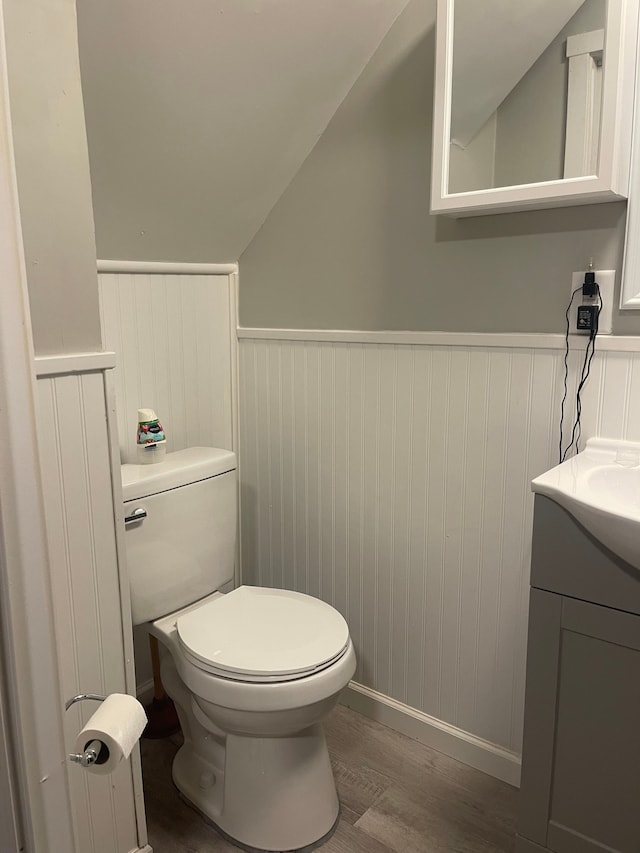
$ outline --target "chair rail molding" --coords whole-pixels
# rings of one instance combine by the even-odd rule
[[[115,352],[103,351],[105,352],[75,353],[70,353],[47,356],[36,356],[34,360],[35,372],[38,378],[49,376],[86,373],[97,371],[101,372],[115,367],[116,363]]]
[[[564,334],[551,333],[495,333],[386,330],[371,331],[357,330],[292,329],[237,327],[238,341],[288,341],[365,344],[450,347],[473,348],[527,349],[540,350],[564,350],[566,343]],[[640,352],[640,336],[626,336],[598,335],[596,350],[616,352]],[[585,344],[584,337],[571,334],[569,344],[570,350],[583,351]]]
[[[180,275],[232,275],[238,273],[238,263],[201,263],[179,262],[147,261],[115,260],[97,259],[97,273],[165,274]]]

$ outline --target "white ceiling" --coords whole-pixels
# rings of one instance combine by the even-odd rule
[[[80,50],[99,256],[165,260],[232,261],[240,256],[324,130],[336,110],[408,0],[120,0],[77,0]]]
[[[454,43],[454,63],[453,68],[451,138],[463,147],[471,140],[580,7],[585,0],[483,0],[455,0]]]

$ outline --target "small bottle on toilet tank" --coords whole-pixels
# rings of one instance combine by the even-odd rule
[[[166,452],[166,435],[155,411],[150,408],[143,408],[138,410],[137,447],[138,462],[144,464],[162,461]]]

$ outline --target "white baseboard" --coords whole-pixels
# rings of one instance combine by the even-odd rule
[[[472,767],[517,787],[520,783],[521,759],[519,755],[419,711],[376,691],[352,681],[341,697],[341,703],[362,714]]]
[[[378,692],[352,681],[341,697],[342,704],[366,716],[472,767],[517,787],[520,783],[521,757],[515,753],[426,714]],[[137,685],[137,698],[144,704],[149,703],[153,696],[153,679]]]

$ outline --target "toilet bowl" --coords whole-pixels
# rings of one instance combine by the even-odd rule
[[[339,804],[321,723],[355,672],[355,654],[345,620],[333,607],[313,597],[292,591],[240,586],[224,594],[219,590],[232,579],[235,535],[235,455],[203,447],[166,455],[166,460],[153,466],[123,466],[127,550],[134,624],[144,624],[161,641],[163,685],[176,705],[185,740],[173,761],[172,776],[179,791],[203,816],[238,845],[252,851],[310,850],[329,837],[338,820]]]
[[[338,630],[338,613],[323,602],[295,593],[241,586],[227,595],[214,594],[200,603],[154,622],[149,628],[166,650],[161,667],[164,686],[176,705],[185,740],[173,764],[173,780],[180,791],[227,836],[248,849],[280,851],[307,848],[330,834],[338,818],[339,806],[324,737],[320,723],[336,703],[341,692],[355,672],[355,656],[348,632]],[[233,655],[233,635],[260,636],[273,630],[282,635],[287,621],[275,621],[285,610],[294,615],[296,609],[307,622],[306,636],[278,648],[279,636],[268,641],[269,650],[246,643],[241,654]],[[224,631],[233,615],[239,620],[230,632],[231,642],[224,646]],[[324,634],[324,644],[318,641],[318,631],[330,623],[336,634]],[[300,674],[294,669],[304,663],[316,667]],[[207,624],[217,627],[208,632]]]

